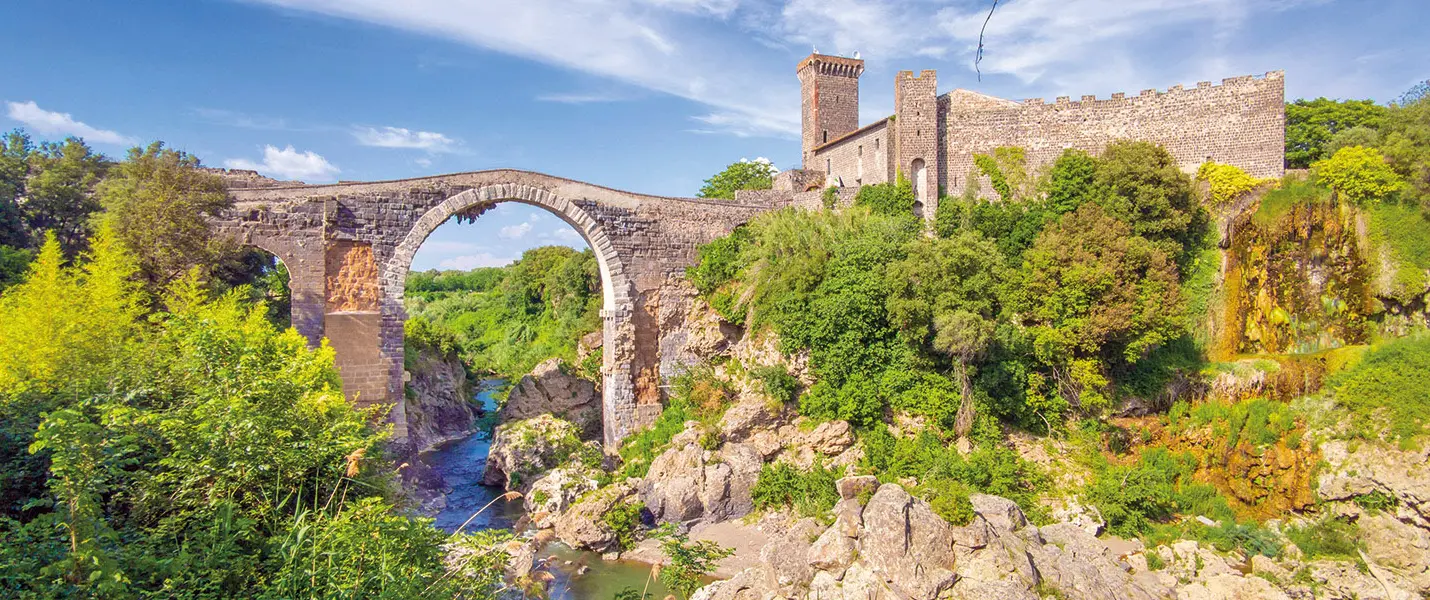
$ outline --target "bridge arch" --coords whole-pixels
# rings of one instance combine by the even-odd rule
[[[408,318],[404,306],[405,282],[415,256],[422,243],[441,225],[456,215],[478,215],[500,203],[513,202],[542,208],[574,228],[596,255],[602,285],[603,303],[602,312],[603,363],[602,367],[603,437],[607,444],[613,444],[629,432],[634,409],[633,361],[631,319],[635,310],[633,285],[623,260],[603,226],[574,201],[542,188],[519,184],[498,184],[469,189],[457,193],[431,207],[415,220],[380,270],[384,308],[390,308],[400,320],[398,326],[386,335],[396,336],[396,346],[402,347],[404,332],[400,324]]]

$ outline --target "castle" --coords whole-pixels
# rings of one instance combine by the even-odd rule
[[[1246,76],[1224,79],[1219,86],[1206,81],[1186,90],[1178,84],[1165,92],[1148,89],[1133,97],[1119,92],[1106,100],[1084,95],[1078,102],[1062,96],[1050,104],[1039,98],[1017,102],[960,89],[939,95],[935,70],[899,72],[895,79],[895,114],[859,127],[859,79],[865,67],[861,59],[813,54],[798,63],[797,74],[801,84],[803,170],[782,172],[775,182],[776,191],[801,192],[830,186],[849,187],[893,181],[903,175],[913,184],[920,214],[931,217],[940,191],[954,196],[962,192],[972,177],[981,177],[980,191],[986,196],[992,190],[986,177],[975,173],[973,156],[1006,145],[1025,149],[1030,173],[1036,173],[1070,147],[1098,153],[1111,141],[1122,139],[1153,141],[1165,147],[1188,173],[1208,160],[1235,165],[1255,177],[1280,177],[1284,170],[1284,73],[1278,70],[1259,77]]]

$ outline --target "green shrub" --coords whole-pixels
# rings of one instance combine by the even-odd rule
[[[808,471],[801,471],[785,462],[764,464],[752,492],[753,505],[760,510],[794,508],[799,515],[807,517],[822,515],[832,509],[839,499],[835,484],[839,474],[817,463]]]
[[[1346,370],[1332,376],[1326,385],[1337,402],[1350,410],[1355,423],[1364,435],[1398,441],[1408,446],[1425,433],[1426,415],[1430,413],[1430,334],[1423,333],[1378,344],[1366,351],[1358,363]]]
[[[1430,216],[1419,207],[1410,204],[1391,202],[1380,202],[1368,208],[1370,224],[1370,235],[1375,244],[1390,254],[1393,259],[1390,268],[1395,271],[1391,274],[1392,288],[1388,294],[1404,302],[1415,302],[1430,289],[1430,283],[1426,277],[1426,272],[1430,267]]]
[[[1253,215],[1253,222],[1264,229],[1269,229],[1291,211],[1294,206],[1329,202],[1331,194],[1330,190],[1308,177],[1288,174],[1283,178],[1279,187],[1268,192],[1264,195],[1257,210]]]
[[[1261,182],[1236,166],[1208,161],[1200,166],[1196,175],[1197,179],[1208,182],[1210,189],[1210,201],[1215,206],[1224,205],[1256,188]]]
[[[637,537],[641,529],[641,514],[645,504],[637,502],[623,502],[615,505],[602,516],[602,520],[616,535],[618,547],[623,552],[634,548],[637,542]]]
[[[1304,554],[1307,560],[1314,560],[1319,558],[1340,559],[1358,559],[1361,546],[1358,529],[1354,524],[1335,518],[1326,518],[1303,525],[1285,528],[1285,534]]]
[[[1385,199],[1403,187],[1403,181],[1386,161],[1384,156],[1377,149],[1358,146],[1351,146],[1339,150],[1329,158],[1313,163],[1312,168],[1319,181],[1337,191],[1349,201],[1359,204]]]
[[[1352,499],[1355,504],[1373,514],[1375,514],[1386,511],[1398,506],[1399,502],[1395,496],[1388,494],[1379,490],[1375,490],[1368,493],[1356,496]]]
[[[916,200],[910,181],[900,175],[895,182],[861,186],[854,200],[854,205],[866,208],[872,213],[876,215],[911,218]]]
[[[998,442],[997,425],[984,417],[974,429],[976,446],[966,458],[932,431],[926,430],[913,437],[895,438],[882,426],[871,428],[861,435],[866,452],[860,464],[862,471],[877,475],[883,482],[896,482],[904,478],[914,478],[919,484],[911,493],[929,499],[935,510],[952,522],[966,522],[971,506],[965,504],[969,493],[984,493],[1002,496],[1014,500],[1031,518],[1038,519],[1043,512],[1036,500],[1048,485],[1047,476],[1034,464],[1023,459],[1014,451]]]
[[[800,390],[800,382],[781,365],[771,365],[750,370],[751,375],[761,382],[765,394],[773,400],[782,404],[789,404],[795,400]]]

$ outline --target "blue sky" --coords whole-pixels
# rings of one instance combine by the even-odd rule
[[[797,166],[799,102],[793,65],[811,51],[861,55],[868,62],[861,91],[864,122],[892,112],[892,77],[896,70],[938,69],[941,92],[960,87],[1009,98],[1107,95],[1285,69],[1289,97],[1353,97],[1389,101],[1430,74],[1430,37],[1422,34],[1430,9],[1425,0],[1002,0],[987,29],[981,83],[973,71],[973,56],[988,0],[213,0],[7,0],[0,29],[0,127],[22,126],[44,140],[75,133],[113,157],[133,143],[159,139],[198,155],[209,165],[257,169],[271,176],[309,181],[386,179],[503,167],[523,168],[651,194],[693,195],[703,179],[739,157],[769,156],[781,169]],[[508,206],[468,225],[445,224],[424,246],[414,267],[498,265],[543,242],[583,245],[558,219],[526,207]]]

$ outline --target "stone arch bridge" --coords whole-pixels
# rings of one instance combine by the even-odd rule
[[[736,202],[641,195],[531,172],[496,170],[381,182],[291,186],[251,176],[244,182],[227,173],[234,206],[215,221],[218,233],[278,255],[290,272],[293,325],[315,345],[325,336],[333,348],[346,394],[358,404],[388,403],[398,439],[406,439],[403,359],[404,285],[414,254],[429,234],[452,216],[475,218],[500,202],[517,202],[544,208],[575,228],[594,251],[599,264],[603,293],[603,418],[605,443],[612,444],[660,413],[661,356],[658,350],[657,291],[670,277],[696,262],[698,246],[727,233],[756,214],[790,204],[788,194],[751,194]]]

